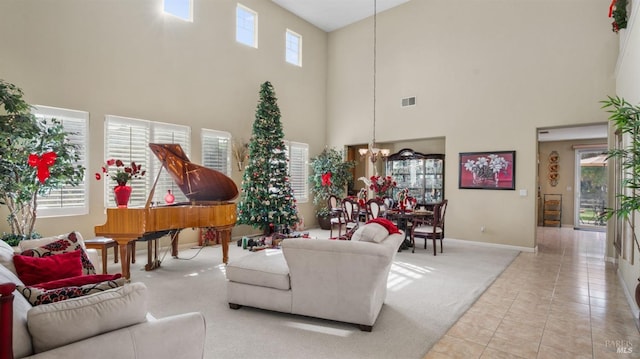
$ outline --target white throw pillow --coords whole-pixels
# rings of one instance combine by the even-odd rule
[[[16,275],[17,272],[13,263],[13,258],[15,251],[9,244],[2,240],[0,240],[0,265],[4,266],[10,271]]]
[[[389,236],[388,230],[383,226],[377,223],[368,223],[370,224],[361,225],[359,229],[354,233],[351,239],[353,241],[362,241],[379,243]]]
[[[122,287],[82,297],[36,306],[29,310],[27,314],[27,324],[32,337],[34,352],[38,353],[49,350],[74,342],[88,338],[117,329],[146,321],[147,307],[147,293],[146,286],[142,283],[132,283]]]

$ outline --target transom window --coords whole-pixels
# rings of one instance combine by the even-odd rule
[[[39,218],[88,214],[88,210],[87,157],[87,145],[89,112],[44,106],[34,106],[32,113],[41,121],[50,121],[53,117],[61,123],[65,131],[69,134],[67,138],[69,142],[78,146],[78,153],[80,158],[76,165],[82,165],[85,169],[85,174],[84,179],[78,186],[65,186],[59,189],[51,191],[47,196],[38,196],[38,205],[37,214]]]
[[[193,0],[163,0],[163,11],[168,14],[175,16],[186,21],[193,22]]]
[[[258,47],[257,38],[258,18],[258,14],[254,11],[240,4],[238,4],[236,8],[236,41],[243,44],[256,48]]]
[[[285,51],[286,61],[294,65],[302,66],[301,59],[302,37],[298,34],[288,29],[286,30]]]
[[[162,166],[160,162],[148,147],[149,143],[172,143],[180,144],[183,150],[188,156],[190,152],[190,128],[186,126],[108,115],[105,121],[105,159],[120,159],[127,165],[133,162],[142,166],[142,170],[146,170],[146,175],[141,178],[132,180],[129,185],[133,188],[129,204],[130,207],[144,207],[153,184],[160,170],[163,170],[158,179],[152,201],[154,205],[164,205],[164,197],[170,189],[174,195],[176,202],[183,202],[187,199],[166,170]],[[109,178],[103,178],[105,185],[105,207],[115,207],[115,202],[112,188],[116,184]],[[115,167],[110,169],[110,173],[115,171]]]

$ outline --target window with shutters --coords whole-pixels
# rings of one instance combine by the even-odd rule
[[[289,161],[288,164],[289,165],[290,181],[294,196],[298,203],[303,203],[308,202],[309,197],[308,194],[308,167],[309,169],[308,158],[309,148],[308,144],[289,141],[285,141]]]
[[[190,155],[190,128],[186,126],[108,115],[105,122],[105,159],[119,159],[128,164],[134,162],[142,166],[142,170],[146,170],[146,175],[141,178],[132,180],[129,184],[133,189],[129,203],[129,207],[144,207],[154,183],[158,177],[153,198],[151,200],[153,205],[165,205],[164,198],[169,190],[174,194],[176,203],[188,201],[186,197],[178,187],[170,175],[150,149],[148,143],[159,143],[180,144],[185,154]],[[115,184],[105,177],[105,201],[106,207],[116,206],[112,189]]]
[[[207,129],[202,129],[202,165],[206,167],[214,169],[223,173],[228,176],[231,176],[231,134],[227,132]]]
[[[236,41],[245,45],[257,48],[258,46],[257,38],[258,18],[258,14],[254,11],[243,5],[237,3],[236,12]]]
[[[39,120],[49,120],[53,118],[57,119],[63,125],[64,129],[68,134],[67,139],[72,143],[78,145],[80,159],[76,164],[85,167],[85,180],[76,186],[65,186],[59,189],[52,191],[45,196],[38,196],[38,207],[37,214],[39,218],[88,214],[88,202],[87,149],[87,141],[89,114],[88,112],[44,106],[34,106],[32,112]]]

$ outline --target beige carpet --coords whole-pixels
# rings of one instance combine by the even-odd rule
[[[219,246],[198,249],[184,248],[180,250],[180,260],[165,256],[160,268],[150,272],[143,271],[145,258],[138,252],[138,262],[132,265],[132,280],[146,283],[150,293],[149,311],[157,317],[192,311],[200,311],[205,315],[207,323],[206,358],[422,358],[427,352],[511,262],[517,256],[518,251],[485,247],[461,241],[444,240],[444,253],[433,256],[431,246],[426,250],[419,248],[414,254],[409,250],[398,253],[389,277],[387,299],[371,333],[361,332],[355,325],[244,307],[238,310],[230,310],[226,301],[225,279]],[[252,254],[231,243],[230,259]],[[110,272],[119,270],[118,265],[111,263]]]

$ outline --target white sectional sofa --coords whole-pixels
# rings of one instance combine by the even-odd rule
[[[360,226],[350,241],[296,238],[286,239],[282,242],[282,251],[273,250],[251,253],[228,264],[226,269],[227,281],[227,297],[230,308],[235,309],[246,306],[358,324],[363,331],[371,331],[386,297],[388,275],[395,255],[404,238],[404,234],[391,234],[382,226],[375,223]]]
[[[97,293],[52,303],[34,306],[17,290],[12,290],[14,285],[24,285],[16,274],[12,261],[15,249],[0,240],[0,293],[8,294],[0,296],[0,340],[12,334],[11,345],[0,347],[0,359],[19,358],[90,358],[94,359],[129,358],[202,358],[204,354],[205,333],[206,329],[204,317],[201,313],[189,313],[158,319],[153,318],[147,311],[147,287],[142,283],[128,283],[122,286]],[[12,312],[12,319],[6,315]]]

